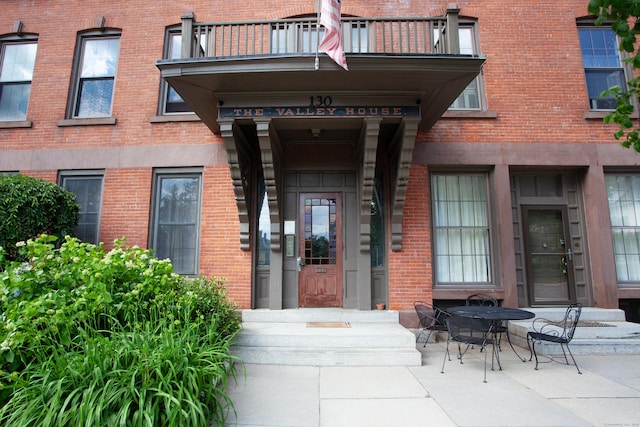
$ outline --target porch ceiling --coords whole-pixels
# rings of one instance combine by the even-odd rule
[[[341,99],[342,105],[355,106],[401,106],[420,105],[421,115],[419,130],[428,130],[440,117],[463,90],[480,73],[484,58],[463,55],[393,56],[369,55],[348,55],[349,72],[344,71],[325,56],[321,55],[319,70],[315,70],[314,56],[276,56],[219,59],[206,58],[167,60],[158,61],[157,65],[166,80],[214,133],[219,133],[218,114],[219,107],[250,106],[306,106],[292,103],[292,99],[309,100],[310,96],[327,95]]]

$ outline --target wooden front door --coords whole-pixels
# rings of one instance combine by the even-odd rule
[[[571,241],[568,231],[567,210],[565,206],[523,206],[523,225],[527,274],[527,282],[530,305],[565,305],[576,302],[576,293],[573,269],[573,256],[569,242]]]
[[[340,193],[305,193],[300,195],[299,244],[300,262],[301,266],[299,276],[299,307],[342,307],[343,294],[342,277],[342,214]]]

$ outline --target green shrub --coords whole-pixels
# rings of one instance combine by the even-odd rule
[[[0,180],[0,241],[0,247],[5,248],[6,256],[12,259],[16,256],[15,243],[33,238],[42,233],[60,236],[73,235],[79,219],[79,207],[76,202],[74,194],[59,186],[40,179],[22,175],[1,175]]]
[[[5,260],[0,282],[0,424],[9,426],[28,425],[73,426],[79,425],[184,426],[201,426],[224,422],[232,403],[224,392],[228,380],[236,375],[234,359],[230,354],[230,345],[239,328],[239,319],[235,305],[229,302],[224,291],[223,281],[203,278],[190,279],[174,274],[170,262],[154,258],[148,250],[124,246],[124,241],[117,241],[114,249],[106,253],[102,245],[92,245],[68,237],[58,250],[52,245],[56,238],[44,235],[17,246],[25,262]]]

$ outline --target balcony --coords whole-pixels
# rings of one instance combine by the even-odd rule
[[[181,58],[160,60],[156,64],[166,80],[215,133],[219,132],[218,116],[233,109],[267,107],[304,107],[318,99],[324,103],[328,98],[332,106],[407,107],[419,110],[421,130],[429,129],[463,90],[480,72],[484,59],[481,55],[463,55],[459,53],[458,28],[458,9],[448,9],[444,16],[429,18],[342,18],[343,43],[350,71],[345,71],[324,54],[316,54],[324,30],[314,18],[287,19],[268,21],[210,23],[197,23],[192,13],[182,17],[182,36]]]

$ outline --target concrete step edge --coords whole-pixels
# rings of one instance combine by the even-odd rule
[[[369,347],[381,349],[399,347],[405,347],[409,348],[415,345],[415,339],[400,338],[394,339],[388,338],[374,342],[369,339],[363,339],[351,338],[342,340],[333,338],[325,339],[319,339],[316,337],[299,337],[293,338],[283,337],[279,338],[254,336],[250,337],[246,336],[238,336],[235,341],[240,345],[255,347],[278,347],[319,348],[328,347],[351,348]]]
[[[372,323],[399,323],[399,312],[391,310],[357,310],[324,308],[316,308],[312,309],[294,309],[274,310],[264,309],[242,310],[242,322],[259,322],[263,323],[272,322],[298,323],[311,322],[349,322]]]
[[[379,348],[361,348],[355,349],[333,348],[327,348],[320,351],[316,349],[286,348],[270,348],[234,347],[231,352],[240,358],[244,363],[253,364],[304,365],[315,366],[421,366],[421,353],[415,349],[388,349],[382,353]]]

